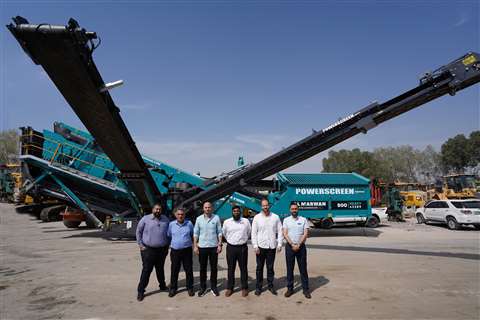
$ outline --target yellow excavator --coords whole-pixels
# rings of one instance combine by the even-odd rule
[[[452,174],[443,177],[441,181],[436,184],[434,194],[432,198],[437,200],[458,199],[462,199],[477,198],[476,179],[474,175],[464,174]]]

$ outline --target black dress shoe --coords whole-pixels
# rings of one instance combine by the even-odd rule
[[[170,290],[168,296],[170,297],[174,297],[176,294],[176,290]]]
[[[194,290],[192,289],[188,289],[188,294],[190,297],[194,296]]]
[[[303,292],[303,293],[305,297],[305,298],[310,299],[311,299],[311,295],[310,292],[306,291]]]
[[[202,288],[198,293],[198,297],[201,297],[205,295],[206,291],[207,290]]]
[[[160,291],[167,291],[168,289],[169,288],[165,285],[167,284],[160,284],[159,287]]]
[[[261,294],[261,290],[260,289],[256,289],[254,294],[257,296],[260,296]]]
[[[144,297],[144,293],[138,293],[137,297],[137,301],[143,301]]]
[[[218,289],[216,288],[212,288],[211,291],[214,296],[219,296],[220,295]]]
[[[277,291],[272,287],[268,288],[268,289],[273,295],[277,295]]]

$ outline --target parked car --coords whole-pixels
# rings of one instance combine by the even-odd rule
[[[480,230],[480,200],[476,199],[470,199],[466,200],[435,200],[426,204],[424,208],[419,208],[416,213],[417,223],[439,222],[446,223],[447,227],[452,230],[458,229],[464,225],[473,225],[475,228]]]
[[[387,207],[372,207],[372,216],[377,218],[379,222],[379,223],[383,223],[387,221],[388,221],[388,216],[386,212],[387,212]]]

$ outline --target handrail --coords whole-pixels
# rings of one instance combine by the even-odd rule
[[[111,161],[109,158],[101,153],[93,151],[83,149],[69,143],[65,142],[66,143],[62,143],[61,144],[83,151],[81,152],[86,152],[109,161]],[[33,133],[29,133],[31,134],[21,135],[21,139],[23,137],[33,136],[38,137],[47,141],[54,143],[61,143],[55,140],[47,138],[44,136]]]
[[[58,153],[58,151],[61,145],[59,142],[55,152],[32,144],[23,144],[22,147],[28,148],[32,147],[48,153],[53,154],[53,156],[48,160],[50,163],[55,162],[59,163],[57,162],[59,161],[55,161],[55,157],[59,155],[62,155],[71,159],[79,161],[87,164],[93,167],[99,168],[99,169],[107,171],[115,175],[119,172],[117,172],[112,170],[105,167],[100,166],[92,162],[89,162],[79,158],[75,157],[72,156],[62,152]]]

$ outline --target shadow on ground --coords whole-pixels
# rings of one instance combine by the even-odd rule
[[[312,228],[309,233],[309,237],[379,237],[382,232],[378,228],[372,229],[374,228],[358,227],[350,227],[336,227],[329,229],[318,229]]]
[[[311,293],[330,282],[325,276],[309,277],[309,289]],[[278,290],[283,289],[287,287],[287,281],[286,276],[274,279],[274,287]],[[221,295],[225,293],[227,278],[219,278],[217,288]],[[300,275],[294,275],[294,293],[302,291]],[[197,272],[197,275],[194,275],[194,290],[196,294],[199,291],[200,287],[198,272],[198,261],[196,269],[194,265],[194,272]],[[178,281],[178,288],[177,293],[181,293],[187,291],[186,286],[186,279],[184,278]],[[255,289],[255,279],[249,276],[248,279],[250,295]],[[157,294],[168,293],[168,291],[162,291],[158,289],[157,290],[146,292],[145,297]],[[233,294],[237,293],[241,291],[240,285],[240,278],[236,278],[235,281],[236,286],[234,287]],[[263,294],[271,294],[266,291],[267,287],[265,283],[262,289]],[[158,281],[153,277],[154,272],[153,271],[150,281]],[[207,279],[207,288],[210,289],[210,284]],[[183,276],[183,269],[179,275]],[[219,267],[219,271],[223,269]],[[170,281],[167,278],[167,283]]]
[[[391,248],[362,247],[356,246],[345,246],[329,245],[311,244],[307,244],[307,248],[312,249],[332,250],[339,251],[346,251],[369,252],[395,254],[419,255],[426,256],[444,257],[465,259],[472,260],[480,260],[480,254],[462,253],[443,252],[423,251],[405,249]]]

